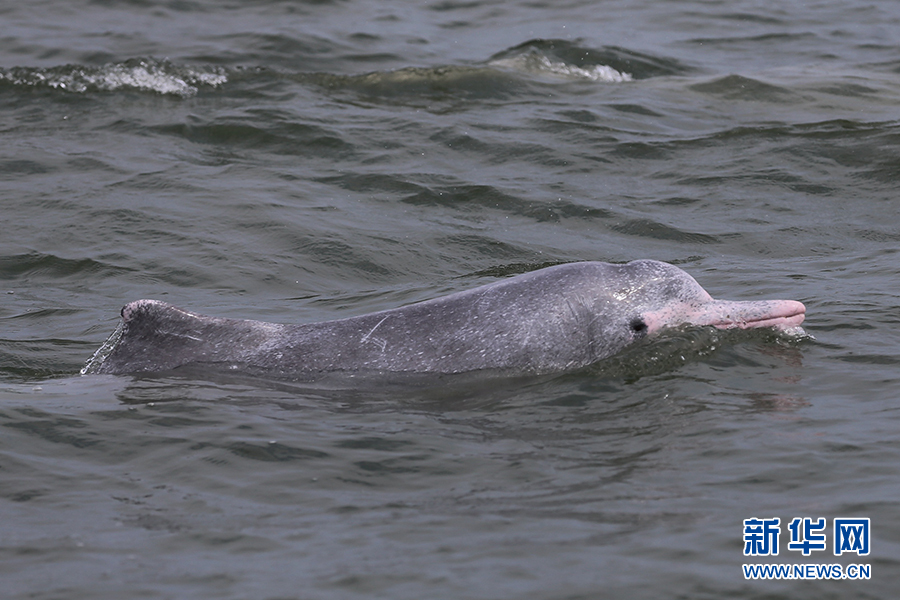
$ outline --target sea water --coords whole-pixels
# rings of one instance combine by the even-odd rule
[[[7,598],[773,598],[892,598],[900,581],[900,377],[898,275],[900,151],[900,6],[892,2],[492,2],[257,1],[113,2],[26,2],[0,9],[0,585]],[[444,295],[549,265],[582,260],[624,262],[640,258],[670,261],[690,273],[715,297],[734,300],[793,299],[807,304],[806,336],[696,330],[665,336],[596,368],[553,377],[385,385],[369,380],[314,387],[251,378],[79,376],[79,370],[116,327],[122,304],[152,297],[204,314],[292,323],[342,318]],[[742,564],[870,565],[869,580],[747,580]],[[835,555],[834,519],[870,518],[870,552]],[[779,555],[745,556],[748,519],[780,519]],[[804,554],[788,548],[792,519],[827,519],[826,549]]]

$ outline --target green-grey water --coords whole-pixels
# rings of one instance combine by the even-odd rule
[[[0,510],[0,595],[12,598],[846,598],[891,598],[899,582],[900,365],[897,184],[900,179],[900,8],[890,2],[506,2],[79,2],[36,2],[0,8]],[[741,300],[788,298],[806,303],[808,338],[791,339],[764,332],[688,331],[659,340],[597,368],[545,378],[306,387],[251,378],[79,376],[80,368],[116,326],[123,303],[151,297],[209,315],[295,323],[341,318],[428,299],[552,264],[582,260],[625,262],[639,257],[673,262],[694,276],[714,297]],[[787,548],[787,523],[794,518],[871,518],[871,554],[834,556],[831,546],[808,557]],[[742,563],[870,564],[871,580],[765,581],[744,579]],[[744,557],[743,519],[780,517],[782,549],[777,557]]]

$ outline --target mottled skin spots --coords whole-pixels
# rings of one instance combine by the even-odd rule
[[[121,335],[101,364],[89,371],[103,373],[163,372],[187,365],[201,365],[288,377],[338,371],[366,371],[423,373],[460,373],[487,369],[524,373],[551,373],[586,366],[617,353],[635,341],[665,328],[686,324],[732,328],[771,327],[787,329],[803,322],[805,306],[793,301],[730,302],[712,299],[686,272],[666,263],[644,260],[621,265],[593,262],[567,264],[543,269],[451,295],[390,310],[334,321],[296,325],[288,325],[202,316],[154,300],[140,300],[124,306]]]

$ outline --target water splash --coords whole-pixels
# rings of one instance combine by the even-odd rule
[[[178,96],[184,98],[194,96],[201,87],[219,87],[228,80],[225,70],[220,68],[197,68],[178,66],[166,61],[158,61],[151,59],[135,59],[120,63],[113,63],[98,67],[71,65],[48,68],[38,68],[18,67],[7,70],[0,69],[0,82],[7,82],[16,85],[56,89],[73,93],[82,93],[98,91],[138,90]]]
[[[785,340],[790,342],[809,341],[815,341],[816,339],[813,335],[809,334],[803,327],[798,325],[798,326],[791,327],[780,331],[780,337]]]
[[[507,58],[498,59],[490,62],[490,66],[537,74],[544,74],[571,79],[580,79],[594,81],[615,83],[632,81],[632,75],[626,72],[621,72],[608,65],[594,65],[587,67],[580,67],[560,61],[554,61],[545,55],[535,51]]]
[[[124,322],[120,320],[116,328],[103,344],[94,353],[86,362],[80,371],[80,375],[93,374],[98,373],[99,368],[115,347],[124,332]]]
[[[674,60],[637,52],[614,46],[603,46],[596,48],[583,45],[580,40],[534,39],[502,51],[490,57],[487,64],[529,73],[549,75],[563,78],[616,83],[662,76],[683,74],[691,69]]]

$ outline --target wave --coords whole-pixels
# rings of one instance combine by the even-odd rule
[[[528,73],[558,76],[568,79],[578,79],[605,82],[623,82],[686,73],[689,69],[677,61],[640,53],[614,46],[596,48],[584,47],[580,43],[554,39],[534,39],[498,53],[488,60],[487,64],[503,68],[510,68]]]
[[[315,72],[285,73],[263,67],[251,68],[204,65],[198,66],[177,65],[167,60],[140,58],[100,66],[68,65],[46,68],[16,67],[0,70],[0,84],[57,90],[69,93],[136,91],[188,98],[205,89],[213,90],[233,81],[290,80],[331,90],[343,89],[371,96],[449,95],[503,97],[520,93],[532,83],[550,83],[562,81],[585,81],[603,83],[619,83],[661,75],[680,73],[686,69],[673,61],[650,56],[615,47],[588,48],[568,40],[531,40],[493,55],[480,64],[415,67],[350,75]]]
[[[488,64],[493,67],[540,75],[546,75],[560,77],[565,79],[586,80],[602,82],[616,83],[632,81],[633,77],[630,73],[619,71],[607,64],[597,64],[586,66],[578,66],[562,61],[555,60],[531,46],[527,51],[511,55],[507,52],[499,58],[492,59]]]
[[[584,81],[602,83],[622,83],[646,78],[684,73],[689,70],[675,61],[634,52],[617,47],[589,48],[570,41],[535,39],[499,52],[480,64],[430,67],[414,67],[356,75],[307,74],[313,82],[330,89],[345,88],[373,96],[420,95],[432,96],[444,94],[471,97],[506,97],[520,93],[532,84]]]
[[[201,87],[218,87],[224,84],[228,78],[226,71],[219,67],[192,67],[175,65],[168,61],[159,61],[152,59],[133,59],[122,63],[113,63],[98,67],[71,65],[47,68],[16,67],[8,70],[0,69],[0,81],[17,86],[54,89],[74,93],[132,90],[179,96],[184,98],[194,96]]]
[[[544,56],[537,54],[531,54],[508,59],[502,59],[491,62],[492,66],[508,68],[529,72],[559,76],[566,78],[581,79],[606,82],[623,82],[632,81],[632,74],[625,72],[620,72],[607,65],[595,65],[589,68],[576,67],[562,62],[555,62]]]

